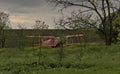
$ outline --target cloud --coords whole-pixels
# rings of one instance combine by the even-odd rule
[[[22,6],[27,6],[31,7],[35,6],[42,5],[45,3],[45,0],[0,0],[1,3],[5,3],[14,4]]]
[[[0,0],[0,9],[5,9],[11,12],[12,13],[27,13],[31,11],[31,12],[34,11],[39,10],[44,7],[48,5],[47,2],[44,0]],[[50,6],[48,6],[48,7],[49,7]]]
[[[54,18],[59,18],[61,15],[61,13],[57,10],[59,7],[56,9],[54,9],[54,5],[52,4],[47,3],[45,0],[0,0],[0,7],[1,11],[4,11],[9,13],[10,15],[10,20],[12,24],[12,27],[15,28],[16,28],[18,23],[25,24],[27,24],[25,25],[29,28],[33,25],[34,25],[35,22],[34,21],[39,19],[40,20],[47,22],[45,23],[51,26],[50,27],[50,28],[54,28],[54,21],[53,23]],[[71,10],[70,8],[68,12],[65,13],[68,14]]]

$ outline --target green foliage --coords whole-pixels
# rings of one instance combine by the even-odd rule
[[[119,45],[105,46],[103,44],[99,44],[93,43],[95,44],[89,44],[89,46],[84,46],[83,44],[79,45],[75,45],[69,46],[64,47],[65,51],[64,52],[65,56],[66,57],[62,58],[62,65],[59,64],[58,60],[58,48],[42,47],[43,50],[42,51],[43,57],[41,57],[41,60],[39,64],[37,63],[38,59],[38,57],[33,55],[33,49],[31,48],[25,48],[24,50],[12,49],[0,49],[0,60],[1,58],[0,65],[0,74],[57,74],[55,73],[62,74],[90,74],[119,74],[120,72],[120,68],[119,66],[120,62],[119,56],[120,58],[120,49]],[[35,52],[39,52],[39,47],[36,47],[35,50]],[[78,57],[82,59],[81,62],[80,61]],[[80,55],[80,52],[83,53]],[[82,56],[82,57],[83,58],[79,57]]]
[[[117,31],[119,32],[118,35],[117,40],[120,41],[120,30]]]
[[[4,12],[1,12],[0,10],[0,30],[3,29],[9,29],[10,28],[9,25],[9,14],[8,14]]]
[[[113,29],[112,34],[112,38],[113,36],[112,41],[114,43],[115,43],[120,40],[120,33],[119,35],[120,31],[120,13],[113,13],[113,15],[116,14],[116,17],[112,20],[113,26],[112,24],[113,28],[111,29]],[[98,31],[97,30],[97,34],[99,34],[99,35],[103,40],[104,38],[104,37],[103,33],[102,33]],[[109,34],[109,33],[108,32],[108,34]]]
[[[114,36],[115,34],[114,38],[117,38],[115,39],[119,41],[120,39],[120,13],[118,13],[116,17],[116,19],[114,19],[113,24],[114,28],[113,26],[114,32]]]
[[[4,48],[5,47],[5,43],[6,41],[4,29],[9,29],[9,25],[8,27],[9,21],[9,15],[8,14],[4,12],[0,12],[0,48]]]

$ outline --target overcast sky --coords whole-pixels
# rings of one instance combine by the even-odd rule
[[[54,26],[53,20],[55,19],[53,18],[58,18],[62,15],[60,14],[62,13],[58,12],[58,8],[55,8],[53,4],[45,2],[45,0],[0,0],[0,11],[4,11],[10,14],[10,20],[12,24],[13,29],[14,28],[17,28],[17,24],[24,24],[29,28],[33,25],[35,24],[35,20],[41,20],[46,22],[46,24],[50,25],[50,28],[54,28],[53,24]],[[68,11],[66,12],[64,13],[66,13],[70,12]]]

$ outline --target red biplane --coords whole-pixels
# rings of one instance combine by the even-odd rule
[[[37,46],[48,46],[55,47],[59,45],[60,41],[60,37],[50,36],[27,36],[34,39],[36,38],[37,39],[37,43],[32,42],[35,43],[32,45]],[[65,44],[63,45],[67,45],[75,43],[80,43],[80,40],[77,40],[84,36],[83,34],[77,34],[75,35],[68,35],[64,37],[66,37]],[[75,40],[76,40],[76,41],[75,42]]]
[[[44,46],[49,46],[54,47],[58,46],[59,42],[59,41],[58,37],[52,36],[30,36],[28,37],[35,39],[33,38],[37,38],[38,42],[38,43],[33,45],[37,46],[41,46],[39,45]]]

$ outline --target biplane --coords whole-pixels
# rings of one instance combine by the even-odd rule
[[[48,46],[55,47],[59,46],[60,41],[60,37],[50,36],[27,36],[33,39],[33,45],[36,46]],[[81,38],[85,35],[81,34],[78,34],[74,35],[69,35],[65,36],[65,41],[64,45],[68,45],[76,43],[80,43],[80,38]]]

